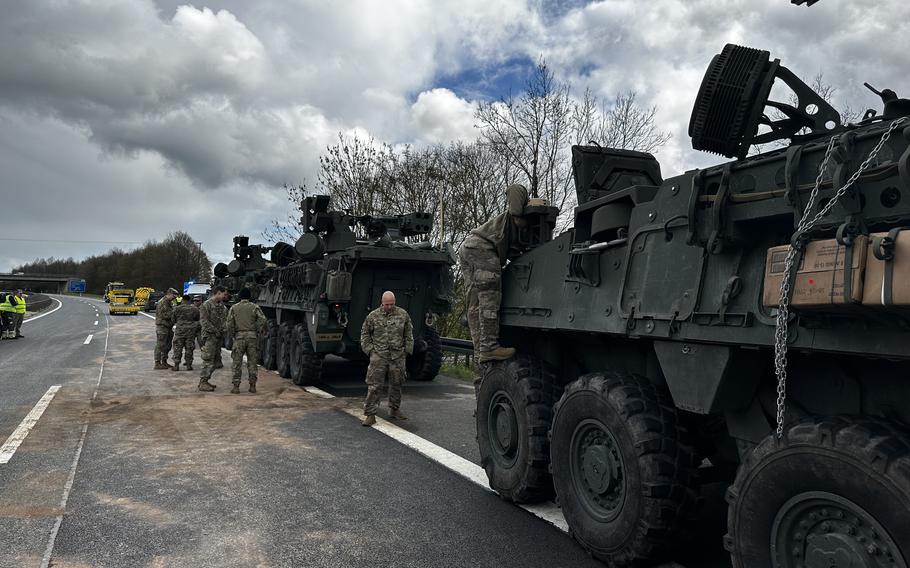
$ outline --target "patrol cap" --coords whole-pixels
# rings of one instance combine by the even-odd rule
[[[520,216],[523,214],[524,208],[528,201],[529,194],[527,188],[519,184],[512,184],[506,189],[506,194],[507,209],[510,215]]]
[[[176,289],[172,288],[168,288],[168,289],[166,292],[166,294],[178,295],[178,291]]]

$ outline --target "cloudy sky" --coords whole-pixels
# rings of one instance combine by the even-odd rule
[[[342,133],[367,133],[388,142],[421,144],[475,138],[473,104],[520,89],[536,58],[544,56],[558,74],[580,92],[585,86],[610,99],[619,91],[636,90],[642,103],[658,105],[658,118],[674,137],[658,154],[665,176],[714,162],[715,158],[693,152],[685,132],[692,103],[706,64],[728,41],[765,49],[807,80],[820,71],[839,89],[835,101],[856,107],[881,106],[861,85],[863,80],[910,96],[910,3],[905,0],[823,0],[811,8],[793,6],[786,0],[606,0],[600,2],[527,0],[273,0],[202,0],[193,4],[164,0],[8,0],[0,8],[0,272],[39,256],[82,257],[118,246],[127,248],[175,230],[187,230],[218,261],[230,256],[231,236],[242,232],[257,238],[270,219],[286,215],[288,207],[281,185],[312,179],[319,154]]]

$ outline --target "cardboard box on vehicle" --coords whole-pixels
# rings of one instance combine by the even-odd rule
[[[827,306],[858,303],[863,299],[864,276],[868,251],[868,238],[861,235],[856,237],[852,246],[852,259],[850,265],[850,285],[849,298],[845,294],[845,263],[847,256],[847,247],[838,244],[835,239],[811,241],[807,244],[798,268],[792,291],[790,304],[795,307],[808,308],[818,308]],[[765,306],[773,307],[778,305],[780,284],[784,275],[785,261],[790,245],[783,245],[767,250],[763,294],[763,302]]]
[[[863,304],[869,306],[910,306],[910,229],[893,232],[893,245],[889,249],[891,260],[881,260],[875,257],[872,249],[879,244],[878,239],[888,237],[890,233],[875,233],[870,235],[869,250],[867,258],[863,298]]]

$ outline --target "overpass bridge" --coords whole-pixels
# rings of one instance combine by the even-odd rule
[[[65,293],[69,288],[70,281],[80,281],[78,277],[70,275],[36,274],[20,273],[14,273],[8,274],[0,273],[0,290],[8,290],[20,288],[38,292]]]

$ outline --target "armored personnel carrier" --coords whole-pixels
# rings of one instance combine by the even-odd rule
[[[381,294],[388,289],[395,293],[398,305],[409,312],[414,326],[415,348],[407,363],[409,379],[424,381],[435,379],[442,360],[439,335],[433,327],[437,317],[450,311],[452,303],[454,254],[450,246],[436,247],[427,242],[406,242],[431,232],[432,216],[427,213],[357,217],[330,209],[329,196],[313,196],[303,199],[301,224],[305,232],[294,245],[279,242],[270,247],[250,244],[247,236],[234,237],[234,261],[215,265],[216,282],[235,292],[244,287],[251,288],[254,300],[263,310],[268,319],[268,335],[261,340],[260,351],[263,365],[302,386],[319,381],[325,356],[331,354],[354,360],[367,360],[359,345],[361,328],[367,314],[380,305]]]
[[[901,229],[910,225],[910,102],[889,90],[879,91],[884,111],[868,110],[857,124],[842,124],[838,112],[765,51],[728,44],[711,62],[697,96],[689,127],[693,147],[736,159],[719,165],[666,178],[650,154],[590,146],[572,147],[578,201],[573,229],[513,258],[503,272],[502,343],[519,348],[516,358],[482,365],[476,415],[479,452],[492,488],[511,501],[530,502],[556,498],[575,540],[610,566],[647,566],[669,557],[683,538],[691,537],[701,482],[729,483],[726,547],[736,568],[906,567],[910,563],[910,235]],[[774,83],[791,91],[792,102],[769,100]],[[749,156],[754,143],[771,150]]]

